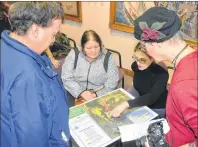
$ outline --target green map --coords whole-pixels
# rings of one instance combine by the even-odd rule
[[[120,132],[119,131],[118,126],[121,126],[138,122],[142,122],[153,119],[156,115],[152,113],[152,112],[149,108],[145,107],[141,107],[130,109],[126,111],[118,118],[110,118],[109,113],[114,107],[118,105],[127,100],[131,99],[131,96],[124,90],[120,88],[103,96],[88,102],[75,107],[70,108],[70,118],[71,118],[75,117],[84,113],[87,113],[97,124],[111,139],[113,139],[120,136]]]

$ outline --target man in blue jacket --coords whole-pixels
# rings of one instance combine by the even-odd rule
[[[68,110],[67,97],[59,76],[52,69],[50,61],[46,56],[41,56],[41,54],[49,45],[55,41],[55,37],[60,29],[64,14],[59,4],[55,2],[16,2],[11,8],[9,14],[9,19],[11,24],[12,32],[6,31],[2,32],[1,47],[1,147],[68,147],[69,145],[70,136],[68,124]]]

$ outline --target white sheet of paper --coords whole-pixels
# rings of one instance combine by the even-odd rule
[[[122,142],[125,142],[134,140],[146,135],[147,135],[147,131],[148,127],[150,124],[155,122],[162,121],[163,123],[163,128],[165,135],[170,129],[166,120],[164,119],[156,119],[158,120],[154,120],[144,123],[133,124],[122,126],[119,127],[121,135],[121,138]]]
[[[85,113],[86,114],[83,114],[78,117],[76,117],[72,119],[70,119],[70,127],[71,133],[73,137],[80,147],[97,147],[102,145],[111,140],[103,130],[94,122],[90,116]],[[74,129],[76,133],[73,132]]]

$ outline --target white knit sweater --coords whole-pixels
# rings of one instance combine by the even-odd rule
[[[87,57],[83,54],[82,50],[78,55],[78,59],[76,69],[74,69],[75,52],[72,49],[66,58],[64,63],[62,67],[62,72],[61,77],[65,88],[70,94],[76,98],[85,90],[93,89],[94,90],[99,89],[103,86],[105,88],[97,92],[97,96],[100,96],[105,94],[115,89],[118,83],[119,77],[118,69],[113,57],[113,55],[110,55],[108,63],[108,68],[107,73],[105,70],[103,64],[106,52],[107,52],[106,49],[103,49],[101,55],[91,63],[87,60]]]

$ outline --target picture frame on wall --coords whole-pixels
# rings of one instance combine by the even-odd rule
[[[153,2],[147,2],[141,1],[143,2],[137,1],[132,1],[134,2],[128,1],[119,1],[117,2],[110,2],[110,21],[109,25],[111,29],[116,30],[117,30],[130,33],[134,33],[134,19],[135,19],[140,16],[148,9],[155,6],[155,3]]]
[[[142,15],[146,10],[152,7],[160,6],[177,12],[177,14],[181,17],[182,23],[181,32],[182,36],[187,43],[195,48],[197,48],[197,41],[198,37],[197,32],[197,17],[198,10],[196,2],[174,1],[176,2],[161,2],[149,1],[151,2],[143,1],[140,2],[136,1],[131,2],[129,1],[120,1],[116,2],[110,2],[110,20],[109,25],[111,29],[130,33],[134,33],[134,20],[138,17]]]
[[[81,2],[77,1],[67,1],[69,2],[64,1],[66,2],[61,2],[62,8],[63,6],[64,14],[64,18],[67,20],[76,21],[74,22],[82,23],[82,9]]]
[[[182,22],[182,26],[181,27],[180,32],[184,40],[192,47],[196,49],[197,49],[197,44],[198,36],[197,32],[198,27],[197,26],[198,20],[197,14],[198,16],[198,8],[197,6],[198,2],[194,1],[179,1],[165,2],[159,1],[154,3],[156,4],[154,5],[158,6],[165,7],[168,9],[175,11],[180,17]]]

